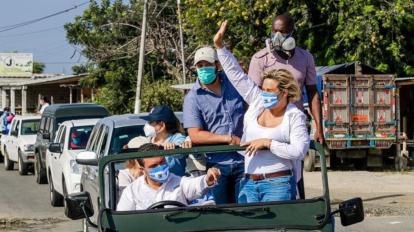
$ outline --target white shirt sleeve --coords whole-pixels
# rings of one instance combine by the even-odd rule
[[[293,113],[289,118],[290,127],[289,129],[290,133],[289,137],[290,143],[286,143],[277,141],[276,140],[272,140],[270,148],[271,152],[279,157],[291,160],[303,160],[309,148],[310,141],[308,131],[306,125],[306,116],[301,112]]]
[[[182,177],[181,180],[180,185],[182,189],[184,195],[187,200],[187,201],[191,201],[200,197],[201,197],[204,192],[204,190],[208,187],[205,178],[206,174],[198,177]]]
[[[252,79],[248,77],[246,73],[242,69],[239,64],[237,60],[230,51],[223,47],[222,49],[217,49],[218,57],[221,64],[226,75],[232,84],[236,89],[241,96],[242,96],[246,103],[250,105],[260,94],[261,92],[260,88],[256,85]]]
[[[133,197],[132,188],[133,184],[131,184],[127,186],[122,193],[122,194],[117,206],[117,211],[125,211],[136,210],[136,205],[134,199],[133,201]]]

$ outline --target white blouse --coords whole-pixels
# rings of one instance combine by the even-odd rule
[[[236,59],[227,49],[217,49],[219,60],[228,78],[249,106],[244,118],[244,130],[242,142],[263,138],[267,138],[272,140],[270,150],[258,151],[256,155],[249,157],[245,155],[245,172],[251,174],[262,174],[275,172],[285,170],[293,170],[295,176],[297,181],[301,179],[301,162],[304,158],[309,148],[310,139],[306,125],[306,115],[293,104],[289,104],[286,110],[281,124],[273,128],[264,127],[259,125],[257,119],[261,112],[263,112],[264,108],[260,94],[262,91],[244,72],[239,65]]]

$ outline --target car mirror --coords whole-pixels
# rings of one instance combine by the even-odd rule
[[[98,164],[98,158],[96,153],[91,151],[83,151],[85,152],[80,152],[76,157],[76,161],[78,164],[85,165],[97,166]]]
[[[45,139],[49,140],[50,138],[50,133],[45,132],[45,134],[44,132],[42,136],[44,140]]]
[[[49,151],[53,153],[62,153],[63,151],[62,144],[60,143],[51,143],[49,146]]]
[[[65,215],[69,218],[73,220],[92,217],[91,216],[94,214],[92,205],[91,204],[90,194],[87,192],[82,192],[78,193],[68,194],[65,198],[66,205],[68,210],[65,210]]]
[[[339,209],[341,221],[341,225],[346,226],[351,225],[362,221],[364,220],[364,216],[363,203],[361,198],[355,198],[348,200],[344,201],[339,204]]]
[[[14,130],[16,131],[12,131],[9,133],[13,136],[16,136],[17,138],[18,134],[18,131]]]

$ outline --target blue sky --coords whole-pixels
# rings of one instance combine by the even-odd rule
[[[26,26],[4,32],[0,32],[0,52],[10,52],[15,51],[33,53],[34,60],[42,62],[46,65],[45,73],[60,73],[71,74],[71,67],[76,64],[85,62],[85,58],[81,57],[78,53],[72,58],[74,50],[69,44],[66,39],[66,34],[63,25],[68,22],[72,22],[76,15],[80,15],[88,6],[87,4],[66,13]],[[88,0],[13,0],[9,1],[3,0],[0,3],[0,28],[38,18],[64,10],[87,1]]]

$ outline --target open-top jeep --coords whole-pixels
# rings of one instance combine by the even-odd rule
[[[159,151],[140,152],[132,151],[111,156],[104,157],[99,160],[86,157],[78,157],[77,162],[81,164],[94,165],[99,165],[100,195],[100,211],[95,213],[90,205],[90,198],[88,192],[83,192],[70,195],[65,199],[70,209],[67,217],[74,219],[86,218],[86,222],[90,227],[94,227],[103,232],[116,231],[160,231],[164,232],[173,231],[308,231],[334,231],[334,214],[339,213],[342,225],[346,226],[360,222],[364,219],[362,201],[359,197],[339,203],[339,209],[332,211],[331,206],[328,183],[328,178],[323,148],[318,144],[313,144],[320,154],[323,191],[321,196],[303,200],[294,200],[274,202],[218,205],[192,206],[186,206],[179,202],[169,201],[159,202],[145,210],[127,211],[116,211],[117,194],[116,189],[116,164],[124,161],[141,157],[163,156],[177,154],[197,154],[221,152],[239,151],[245,149],[238,146],[210,146],[196,147],[189,149],[179,149]],[[97,223],[93,223],[88,218],[94,214],[98,214]]]

